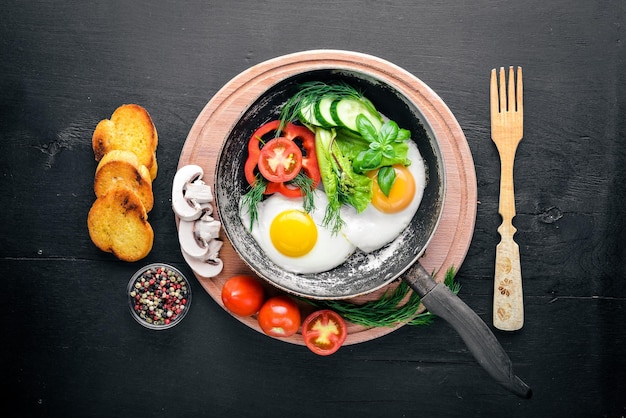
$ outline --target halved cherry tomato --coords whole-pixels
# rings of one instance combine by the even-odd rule
[[[265,292],[263,287],[259,280],[251,276],[241,275],[231,277],[227,280],[222,288],[221,297],[225,307],[234,314],[241,316],[250,316],[258,312],[262,305],[265,299]]]
[[[275,337],[289,337],[297,332],[301,323],[301,317],[299,308],[293,299],[286,296],[282,295],[272,297],[265,302],[258,313],[258,322],[262,330],[268,335]]]
[[[321,179],[315,149],[315,135],[308,128],[290,123],[287,123],[280,133],[281,137],[291,141],[300,141],[303,150],[302,157],[301,170],[306,175],[313,180],[313,188],[316,188]],[[244,166],[244,171],[246,179],[250,185],[254,184],[256,180],[255,168],[259,165],[260,156],[264,137],[269,143],[268,134],[276,132],[280,125],[280,120],[274,120],[263,125],[256,130],[249,139],[248,146],[248,157]],[[272,182],[271,179],[265,190],[264,194],[268,195],[278,192],[288,197],[298,197],[302,196],[302,192],[299,188],[287,181]]]
[[[335,353],[345,341],[347,334],[347,327],[343,318],[338,314],[331,310],[320,310],[309,315],[304,321],[302,325],[302,336],[307,347],[316,354],[324,356]]]
[[[278,137],[271,140],[264,145],[260,152],[258,166],[260,173],[268,180],[275,183],[289,181],[296,177],[302,166],[302,154],[300,148],[292,141],[283,137]]]

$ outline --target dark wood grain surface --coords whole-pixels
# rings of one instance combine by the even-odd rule
[[[531,0],[520,2],[481,0],[473,2],[344,1],[205,1],[159,2],[25,1],[9,0],[0,4],[0,259],[3,266],[1,372],[3,408],[11,416],[321,416],[624,416],[626,412],[626,221],[626,52],[626,6],[623,1]],[[169,191],[185,138],[201,109],[228,80],[254,64],[288,53],[319,48],[354,50],[385,58],[413,73],[442,97],[457,118],[472,150],[479,185],[476,227],[468,255],[457,276],[463,300],[490,325],[495,245],[498,241],[498,154],[489,136],[488,82],[490,68],[512,65],[524,67],[525,135],[518,149],[515,168],[516,216],[524,282],[526,323],[519,333],[495,333],[514,363],[516,373],[533,387],[534,397],[524,401],[503,390],[477,364],[453,329],[441,320],[426,328],[405,327],[374,341],[348,346],[328,358],[317,357],[304,348],[267,338],[230,317],[196,284],[192,308],[182,324],[162,333],[141,328],[128,314],[124,291],[130,275],[142,265],[157,261],[171,263],[192,276],[179,251]],[[149,109],[159,133],[159,174],[154,183],[155,206],[149,217],[157,236],[151,254],[139,263],[125,263],[97,250],[88,237],[86,217],[93,200],[94,161],[90,141],[94,126],[122,103],[137,103]]]

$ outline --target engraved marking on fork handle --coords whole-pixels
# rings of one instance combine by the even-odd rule
[[[501,330],[510,331],[518,330],[522,328],[524,321],[524,316],[523,295],[519,249],[518,245],[513,241],[512,236],[502,238],[496,249],[496,261],[495,266],[494,289],[493,323],[496,328]]]

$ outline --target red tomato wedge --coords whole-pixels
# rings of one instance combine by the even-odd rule
[[[305,344],[313,353],[324,356],[335,353],[344,343],[347,336],[347,327],[343,318],[338,314],[331,310],[320,310],[309,315],[304,321],[302,325],[302,334]]]
[[[268,180],[275,183],[289,181],[295,178],[299,172],[302,166],[302,153],[299,147],[293,141],[283,137],[277,137],[267,142],[260,151],[258,166],[260,173]]]

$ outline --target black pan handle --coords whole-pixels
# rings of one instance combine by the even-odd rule
[[[514,374],[512,362],[490,329],[481,318],[448,288],[444,284],[435,282],[430,275],[418,262],[404,274],[404,279],[422,298],[422,302],[428,311],[447,321],[459,334],[480,365],[499,383],[505,388],[520,397],[528,399],[533,395],[530,387]]]

